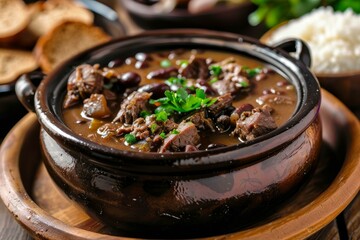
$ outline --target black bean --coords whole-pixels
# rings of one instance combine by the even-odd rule
[[[259,81],[263,80],[267,78],[267,74],[263,73],[265,72],[261,72],[255,76],[255,80],[258,81]]]
[[[269,89],[265,89],[262,91],[262,95],[266,95],[271,94],[271,91]]]
[[[135,59],[138,61],[142,62],[147,61],[152,61],[153,59],[151,56],[145,53],[139,52],[141,53],[137,53],[135,56]]]
[[[136,86],[141,82],[141,78],[140,75],[134,72],[129,72],[122,74],[119,76],[118,77],[119,83],[123,86],[129,88],[127,87],[132,87]]]
[[[144,69],[148,67],[149,67],[149,66],[148,62],[144,61],[137,61],[135,64],[135,68],[140,69]]]
[[[290,84],[286,81],[280,81],[275,84],[279,87],[284,87]]]
[[[246,104],[243,104],[238,107],[234,110],[234,114],[235,112],[240,115],[243,113],[241,112],[250,111],[255,108],[253,106],[253,105],[245,103]]]
[[[170,90],[170,88],[167,84],[161,83],[155,83],[151,84],[148,84],[143,86],[138,89],[139,92],[147,92],[152,93],[152,94],[151,98],[156,99],[163,97],[164,97],[164,93],[166,90]]]
[[[217,118],[216,123],[217,126],[221,132],[223,132],[227,131],[230,127],[231,126],[230,123],[230,117],[226,115],[221,115],[221,116]]]
[[[119,67],[120,66],[124,64],[124,60],[122,59],[115,59],[113,60],[108,63],[108,67],[111,68]]]
[[[170,67],[168,68],[164,68],[160,69],[150,72],[147,76],[148,79],[158,78],[159,79],[166,79],[172,76],[176,76],[178,73],[178,69],[174,67]]]
[[[129,57],[125,59],[125,63],[128,65],[130,65],[136,60],[130,57]]]

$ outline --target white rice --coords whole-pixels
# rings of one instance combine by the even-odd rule
[[[356,15],[350,8],[344,12],[334,12],[331,7],[321,7],[302,17],[291,21],[273,33],[268,42],[270,44],[292,37],[300,38],[308,43],[310,47],[312,58],[312,70],[316,73],[342,73],[356,70],[360,70],[360,15]]]

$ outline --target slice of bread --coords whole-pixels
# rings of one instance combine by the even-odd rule
[[[55,27],[63,22],[68,21],[73,21],[82,22],[88,24],[93,24],[94,16],[92,12],[73,2],[66,0],[49,0],[45,2],[37,2],[31,5],[31,19],[27,29],[27,31],[37,38],[38,38],[48,32]]]
[[[0,42],[9,42],[25,29],[28,24],[29,20],[29,13],[24,2],[21,0],[0,0]]]
[[[79,22],[64,22],[56,27],[51,31],[41,37],[36,44],[34,50],[35,55],[38,62],[44,72],[48,72],[52,70],[64,61],[82,51],[109,40],[110,38],[103,30],[97,27]]]
[[[6,84],[11,82],[21,75],[21,74],[35,70],[38,66],[34,57],[32,53],[27,51],[10,49],[6,49],[0,48],[0,84]]]

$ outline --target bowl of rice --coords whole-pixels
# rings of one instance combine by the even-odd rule
[[[266,44],[273,45],[288,38],[299,38],[305,41],[310,46],[312,62],[311,69],[317,77],[321,86],[335,95],[349,107],[353,109],[360,109],[360,16],[349,9],[344,12],[336,12],[330,7],[321,7],[301,17],[281,24],[271,29],[262,36],[260,40]]]

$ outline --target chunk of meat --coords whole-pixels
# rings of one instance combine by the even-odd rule
[[[221,75],[219,76],[219,80],[211,85],[217,91],[219,95],[223,95],[227,93],[231,93],[232,95],[236,95],[242,91],[248,91],[250,86],[250,82],[242,70],[243,70],[243,66],[237,64],[234,58],[228,58],[220,62],[213,64],[221,67],[222,71]]]
[[[209,113],[212,117],[217,117],[225,112],[226,112],[231,109],[232,111],[233,107],[232,109],[233,98],[230,93],[228,93],[218,97],[216,102],[207,108]]]
[[[160,153],[169,152],[174,152],[183,151],[187,145],[191,145],[196,146],[200,141],[200,137],[197,130],[196,125],[191,122],[182,122],[177,129],[178,133],[176,134],[171,134],[165,139],[163,144],[160,148],[159,151]]]
[[[211,119],[206,116],[206,112],[203,110],[200,111],[193,114],[184,121],[189,122],[191,122],[195,124],[196,128],[201,129],[208,129],[212,131],[213,132],[215,132],[215,127],[214,123]]]
[[[133,131],[130,133],[135,136],[137,140],[143,140],[150,136],[150,132],[148,129],[148,127],[144,118],[138,118],[133,122],[132,127],[133,125]]]
[[[254,109],[253,105],[249,104],[242,104],[233,111],[230,116],[230,120],[231,124],[235,126],[242,113],[246,111],[252,111],[250,110]]]
[[[242,113],[240,119],[236,122],[236,126],[235,130],[230,135],[237,136],[244,141],[252,140],[255,138],[265,134],[277,128],[277,126],[274,120],[271,115],[271,109],[266,105],[262,106],[264,107],[259,108],[255,108],[250,111],[246,111]]]
[[[99,65],[92,66],[88,64],[79,65],[75,70],[69,77],[67,85],[67,95],[64,102],[64,108],[68,108],[78,103],[82,100],[88,98],[91,94],[96,93],[101,93],[103,88],[103,77],[102,73],[99,69]]]
[[[97,133],[103,138],[123,136],[122,135],[132,132],[132,126],[128,126],[122,125],[118,122],[114,123],[107,123],[103,125],[97,129]]]
[[[195,79],[208,79],[210,75],[209,67],[205,58],[191,57],[189,63],[185,68],[181,68],[179,71],[182,76],[186,78]]]
[[[151,93],[134,91],[122,102],[120,109],[113,121],[114,122],[118,121],[122,123],[130,124],[137,119],[141,111],[146,109],[146,105],[148,101],[151,96]]]
[[[84,100],[83,111],[86,116],[94,118],[105,118],[110,116],[111,112],[107,105],[106,97],[102,94],[91,94],[90,98],[88,98]]]

